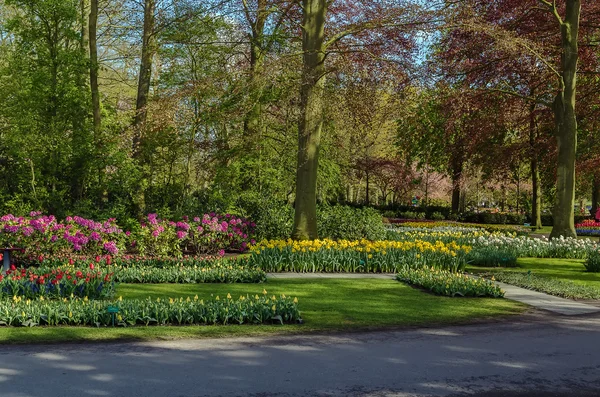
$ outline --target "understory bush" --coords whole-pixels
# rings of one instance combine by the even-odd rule
[[[347,272],[368,273],[395,272],[402,268],[409,267],[413,268],[427,265],[446,270],[457,271],[464,269],[466,265],[466,259],[471,247],[450,242],[446,244],[440,241],[434,243],[420,240],[410,241],[376,241],[360,240],[356,241],[338,240],[322,240],[306,241],[279,240],[275,241],[262,241],[250,248],[249,264],[268,272]]]
[[[416,269],[401,269],[396,276],[397,280],[426,289],[437,295],[456,297],[456,296],[467,297],[490,297],[497,298],[505,296],[503,291],[491,281],[482,279],[473,278],[460,273],[447,271],[434,268],[423,267]]]
[[[215,298],[206,302],[197,296],[193,298],[132,300],[98,301],[79,299],[65,299],[56,301],[42,300],[31,300],[16,296],[12,299],[0,300],[0,325],[9,326],[26,326],[30,327],[42,325],[53,326],[111,326],[113,319],[108,310],[109,306],[118,307],[118,312],[115,316],[115,326],[184,325],[194,325],[284,323],[295,323],[301,319],[296,298],[268,296],[264,290],[264,294],[253,296],[241,296],[235,300],[229,295]]]
[[[496,271],[483,274],[486,277],[493,277],[498,281],[524,288],[566,298],[585,299],[600,299],[600,288],[581,285],[568,281],[538,276],[530,273],[503,271]]]
[[[336,206],[319,206],[317,209],[317,218],[318,234],[321,239],[348,240],[356,240],[365,239],[373,241],[382,240],[385,238],[386,232],[382,217],[379,212],[371,208],[358,209],[347,206],[334,205]]]
[[[597,249],[593,249],[588,251],[587,257],[585,262],[584,265],[587,271],[596,273],[600,272],[600,253]]]

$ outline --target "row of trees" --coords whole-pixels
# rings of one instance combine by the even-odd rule
[[[531,0],[425,2],[410,0],[120,0],[0,0],[0,200],[5,211],[20,212],[41,208],[61,216],[72,212],[95,217],[134,218],[152,210],[174,215],[212,210],[245,212],[256,206],[295,203],[294,238],[316,238],[316,201],[401,202],[412,196],[418,183],[429,196],[440,184],[429,182],[447,175],[452,182],[452,210],[458,210],[467,173],[479,175],[483,180],[521,179],[526,161],[533,187],[534,219],[539,219],[543,197],[556,197],[554,235],[572,235],[576,164],[598,199],[600,178],[595,178],[598,116],[598,48],[600,6],[592,2]],[[583,104],[575,113],[576,87]],[[577,133],[587,144],[577,152]]]

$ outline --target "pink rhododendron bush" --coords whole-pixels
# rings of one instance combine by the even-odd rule
[[[54,216],[33,212],[28,216],[15,216],[10,214],[0,217],[0,248],[20,248],[24,250],[16,256],[40,262],[45,258],[53,256],[75,255],[84,256],[109,255],[115,257],[126,254],[139,254],[152,257],[174,256],[179,257],[185,254],[223,254],[227,251],[245,252],[249,243],[253,243],[254,223],[229,214],[221,215],[213,213],[191,218],[187,217],[177,222],[160,218],[155,214],[149,214],[144,222],[132,231],[123,231],[114,218],[101,222],[76,216],[66,217],[64,221],[60,221]]]

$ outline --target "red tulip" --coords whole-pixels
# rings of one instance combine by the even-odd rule
[[[92,271],[94,268],[94,264],[92,263],[90,263],[89,267]]]

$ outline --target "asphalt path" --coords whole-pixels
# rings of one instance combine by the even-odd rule
[[[333,335],[294,336],[270,338],[185,340],[179,341],[12,346],[0,346],[0,397],[112,396],[176,397],[217,396],[442,396],[535,397],[600,397],[600,316],[568,317],[544,314],[523,317],[518,322]]]

